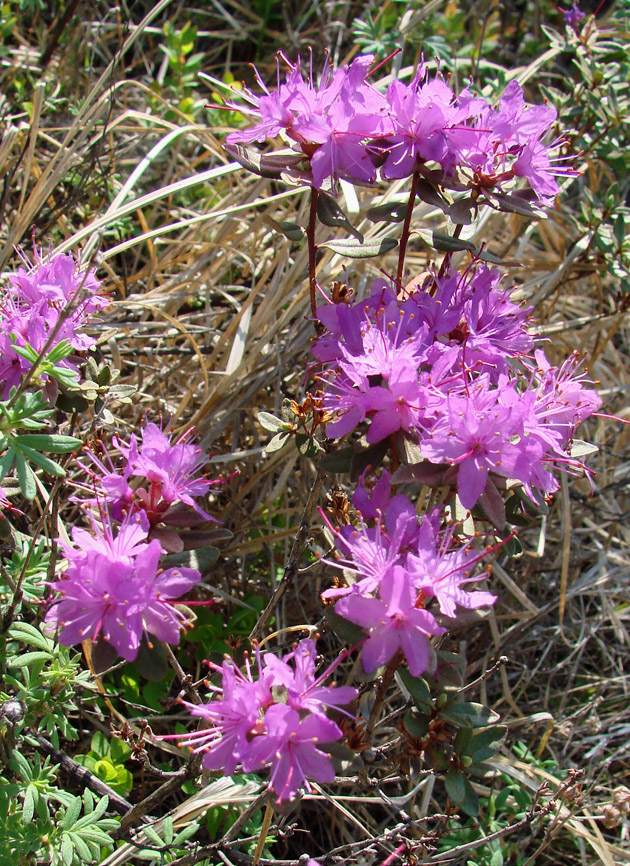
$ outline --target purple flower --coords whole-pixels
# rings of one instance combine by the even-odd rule
[[[187,734],[182,737],[175,735],[169,737],[178,739],[182,745],[189,745],[194,752],[204,752],[203,765],[207,770],[222,771],[226,775],[231,775],[240,763],[247,773],[258,766],[250,748],[253,737],[262,735],[264,728],[262,721],[263,708],[272,703],[271,693],[265,681],[255,682],[248,666],[245,676],[230,660],[225,660],[221,669],[223,697],[201,705],[184,703],[192,715],[202,718],[210,723],[211,727]]]
[[[317,746],[339,740],[342,735],[341,729],[331,720],[322,716],[310,714],[301,719],[298,712],[287,705],[274,704],[266,711],[264,719],[266,734],[253,739],[249,746],[252,762],[259,767],[270,766],[270,791],[277,795],[277,803],[293,798],[300,787],[304,786],[307,791],[311,790],[308,779],[313,779],[319,783],[332,782],[336,776],[329,755]]]
[[[325,708],[347,704],[357,696],[357,690],[350,687],[328,687],[321,685],[335,665],[315,678],[315,641],[303,640],[281,659],[266,652],[262,661],[256,650],[259,675],[256,680],[248,660],[244,674],[229,660],[224,661],[222,668],[210,665],[222,674],[222,686],[214,689],[223,696],[202,705],[186,704],[193,716],[201,717],[210,723],[211,727],[182,736],[168,735],[204,754],[203,767],[230,775],[240,765],[245,773],[270,767],[270,788],[277,796],[277,803],[293,798],[301,786],[310,791],[309,779],[324,782],[333,781],[335,774],[329,756],[319,745],[341,739],[342,732],[338,725],[327,717]]]
[[[438,626],[432,614],[417,607],[418,593],[410,574],[401,566],[395,566],[386,580],[379,587],[379,598],[366,598],[358,594],[351,594],[337,602],[336,609],[340,615],[364,628],[369,634],[361,653],[365,672],[370,673],[390,661],[400,649],[405,654],[411,675],[418,676],[428,667],[430,659],[428,637],[445,633],[445,629]]]
[[[136,437],[132,434],[129,446],[117,439],[116,445],[127,458],[130,475],[146,479],[150,484],[148,492],[145,488],[138,488],[135,493],[142,501],[150,520],[153,513],[163,513],[176,502],[182,502],[191,507],[206,520],[217,521],[202,509],[193,497],[203,496],[214,482],[195,476],[207,462],[207,457],[200,447],[186,442],[194,432],[192,428],[183,433],[175,443],[171,443],[171,437],[163,432],[156,424],[146,423],[141,432],[141,445],[138,449]]]
[[[181,435],[177,441],[171,442],[172,434],[166,433],[154,423],[146,423],[140,431],[140,444],[133,433],[128,444],[115,436],[114,443],[124,457],[124,462],[117,466],[104,446],[103,460],[87,448],[88,458],[96,470],[83,466],[96,485],[97,496],[84,501],[92,506],[101,501],[105,502],[113,519],[120,520],[130,511],[142,511],[152,528],[161,523],[185,525],[202,520],[218,521],[199,506],[197,498],[205,495],[211,486],[222,483],[222,479],[212,481],[199,476],[199,472],[208,463],[208,458],[201,448],[189,441],[194,433],[192,428]],[[181,505],[194,510],[199,517],[183,514]],[[143,479],[145,483],[135,481],[131,479]]]
[[[565,24],[573,28],[577,33],[579,22],[587,16],[579,7],[577,0],[575,0],[570,8],[562,11],[563,19]]]
[[[316,656],[316,641],[308,639],[299,642],[292,653],[287,654],[281,659],[268,652],[263,657],[265,667],[264,676],[272,687],[286,689],[286,704],[298,711],[305,711],[324,716],[324,708],[347,706],[357,696],[357,689],[348,686],[332,687],[322,686],[321,683],[327,678],[337,663],[325,670],[319,677],[315,678]]]
[[[444,170],[450,171],[456,162],[456,151],[453,147],[454,139],[451,130],[461,137],[463,129],[471,141],[475,136],[475,129],[465,130],[466,121],[486,107],[485,99],[470,98],[467,90],[457,98],[449,86],[439,77],[423,83],[427,71],[421,66],[408,86],[396,80],[388,87],[387,96],[394,134],[381,146],[387,155],[382,174],[387,178],[401,178],[410,176],[417,168],[419,164],[430,160],[438,162]]]
[[[69,563],[66,572],[50,586],[58,593],[45,617],[48,628],[60,630],[59,639],[62,644],[70,646],[89,638],[95,641],[100,634],[124,659],[131,661],[136,657],[143,633],[147,632],[166,642],[177,644],[186,619],[172,604],[172,600],[178,598],[200,581],[198,570],[187,568],[158,569],[162,545],[156,540],[146,543],[147,530],[138,517],[128,516],[115,537],[109,523],[101,529],[93,522],[94,536],[79,528],[73,528],[72,535],[75,546],[61,544]]]
[[[31,265],[23,256],[25,267],[19,267],[16,274],[3,274],[8,283],[0,295],[0,380],[6,398],[11,387],[18,385],[22,376],[30,369],[30,362],[15,351],[15,346],[23,347],[28,343],[37,353],[44,348],[53,330],[55,337],[50,349],[65,340],[78,352],[86,351],[96,342],[82,330],[96,312],[110,304],[99,292],[100,286],[93,269],[80,274],[72,256],[49,253],[46,257],[35,248],[35,264]],[[76,371],[76,363],[68,358],[59,361],[59,366]],[[67,306],[76,305],[69,316],[62,315]],[[55,391],[55,383],[49,383],[51,394]]]
[[[531,472],[531,462],[541,456],[541,446],[524,435],[519,403],[509,407],[501,403],[498,391],[489,390],[487,381],[481,376],[465,396],[448,396],[446,403],[446,411],[420,443],[420,449],[424,457],[434,463],[446,463],[457,467],[457,491],[463,506],[470,509],[475,505],[485,488],[489,471],[502,476],[527,482]]]
[[[467,583],[479,580],[487,576],[487,572],[473,576],[472,572],[475,565],[486,553],[479,554],[472,549],[470,539],[459,547],[453,547],[454,525],[445,531],[438,543],[434,522],[425,518],[421,530],[422,537],[418,546],[417,553],[410,553],[407,558],[406,565],[414,584],[421,592],[425,598],[435,597],[442,613],[446,616],[456,619],[458,606],[468,609],[473,609],[494,604],[497,596],[485,591],[463,591],[462,586]]]
[[[372,183],[376,176],[376,168],[368,144],[369,140],[390,131],[385,98],[365,81],[373,59],[370,55],[355,58],[352,63],[334,71],[327,60],[317,85],[313,79],[312,67],[307,81],[302,77],[299,58],[295,66],[279,54],[277,92],[270,93],[256,72],[258,84],[265,90],[265,96],[259,97],[247,90],[241,92],[252,107],[230,106],[260,119],[252,128],[228,134],[227,144],[265,140],[284,131],[310,163],[313,185],[320,188],[331,184],[334,191],[339,177],[361,183]],[[286,62],[289,68],[284,82],[280,83],[279,58]]]

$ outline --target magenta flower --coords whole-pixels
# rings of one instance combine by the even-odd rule
[[[86,452],[93,467],[82,466],[95,485],[96,496],[82,502],[93,507],[104,501],[112,518],[119,521],[129,512],[142,512],[152,529],[161,523],[183,526],[207,520],[219,522],[199,505],[198,498],[204,496],[211,486],[223,483],[222,479],[211,481],[198,475],[209,459],[201,448],[191,442],[193,430],[189,429],[173,443],[172,436],[153,423],[147,423],[141,428],[140,444],[133,433],[128,443],[114,436],[114,443],[125,459],[116,464],[104,446],[102,459],[87,448]],[[81,485],[83,490],[89,489],[87,485]],[[196,516],[191,513],[190,508],[196,512]]]
[[[279,54],[277,92],[270,93],[256,72],[257,81],[266,93],[260,98],[246,89],[240,93],[250,103],[250,107],[230,106],[259,118],[259,122],[249,129],[230,133],[225,141],[229,144],[258,141],[277,136],[282,131],[296,143],[295,148],[309,161],[313,185],[319,188],[332,185],[335,190],[339,177],[360,183],[372,183],[377,175],[369,144],[370,139],[383,135],[391,129],[384,96],[365,82],[373,59],[371,55],[355,58],[352,63],[334,71],[327,60],[318,83],[314,83],[312,67],[307,81],[302,77],[299,58],[295,66]],[[279,59],[285,60],[289,68],[284,83],[280,82]]]
[[[336,666],[336,662],[317,677],[315,676],[316,660],[316,641],[308,639],[299,642],[292,653],[287,654],[281,659],[268,652],[263,656],[265,680],[273,687],[280,687],[286,690],[286,704],[298,711],[306,711],[318,715],[324,715],[324,708],[338,708],[348,705],[357,695],[357,689],[347,686],[332,687],[320,685],[329,675]]]
[[[417,607],[418,593],[410,574],[401,566],[395,566],[379,588],[379,598],[366,598],[358,594],[351,594],[337,601],[336,610],[341,616],[362,627],[368,632],[368,638],[362,648],[361,655],[366,673],[370,673],[390,661],[400,649],[404,653],[412,676],[419,676],[430,664],[428,636],[444,634],[446,630],[440,627],[431,613]]]
[[[128,516],[115,537],[109,523],[102,530],[93,522],[94,536],[79,528],[73,528],[72,535],[75,546],[61,544],[69,563],[66,572],[50,586],[59,594],[53,600],[45,619],[48,629],[60,629],[59,641],[68,646],[101,636],[127,661],[135,660],[143,633],[149,633],[166,642],[177,644],[186,617],[173,606],[173,602],[199,582],[201,573],[191,568],[158,569],[162,545],[156,540],[146,543],[147,530],[138,516]]]
[[[175,502],[181,502],[191,507],[206,520],[217,521],[201,508],[194,497],[203,496],[214,482],[195,476],[207,462],[207,457],[201,448],[186,441],[194,432],[191,427],[175,443],[171,443],[171,437],[163,432],[156,424],[146,423],[141,432],[141,444],[139,449],[136,438],[132,433],[129,446],[117,439],[115,443],[128,460],[129,475],[146,479],[149,483],[149,489],[141,487],[136,490],[136,496],[142,500],[144,508],[150,520],[153,515],[163,515]]]
[[[182,736],[172,735],[168,738],[180,740],[180,744],[190,746],[195,753],[204,752],[203,764],[206,769],[221,772],[225,775],[231,775],[239,764],[248,772],[258,767],[250,748],[252,738],[263,734],[262,709],[273,702],[267,683],[263,679],[255,683],[249,665],[245,675],[229,660],[225,660],[221,668],[214,667],[222,672],[222,698],[200,705],[184,703],[192,715],[205,719],[212,726]]]
[[[542,456],[540,444],[523,435],[522,415],[518,402],[509,407],[501,403],[498,391],[489,390],[487,382],[481,377],[465,396],[449,396],[446,402],[446,410],[420,444],[421,454],[433,463],[446,463],[457,467],[457,491],[463,506],[471,510],[485,489],[489,471],[502,476],[527,482],[530,478],[532,462]]]
[[[181,744],[191,746],[195,752],[203,752],[203,767],[230,775],[240,765],[244,772],[257,772],[266,767],[270,767],[270,788],[277,796],[277,803],[293,798],[301,786],[310,791],[309,778],[321,782],[333,781],[335,774],[329,756],[320,746],[340,739],[343,731],[326,714],[326,707],[338,708],[353,700],[358,694],[356,689],[343,686],[334,688],[321,685],[335,665],[315,678],[315,641],[303,640],[288,654],[279,659],[267,652],[262,660],[256,650],[259,675],[257,680],[247,659],[245,674],[236,668],[232,660],[225,660],[222,667],[211,665],[222,677],[222,686],[214,690],[223,695],[203,705],[186,704],[192,714],[209,722],[211,727],[182,736],[170,735],[166,738],[179,740]]]
[[[406,565],[415,586],[425,598],[435,597],[441,611],[446,617],[457,618],[457,607],[472,609],[492,605],[496,600],[497,596],[485,591],[465,591],[462,585],[488,577],[488,571],[472,576],[473,568],[486,553],[480,554],[472,549],[470,540],[458,547],[453,547],[454,525],[446,530],[438,542],[433,521],[425,518],[422,523],[420,543],[417,548],[417,553],[410,553],[407,558]]]
[[[15,346],[22,347],[27,343],[37,352],[44,348],[53,330],[57,328],[52,348],[64,340],[79,353],[92,347],[96,341],[82,330],[89,322],[95,313],[109,305],[109,301],[99,293],[100,285],[93,269],[80,274],[72,256],[50,253],[46,256],[36,249],[34,266],[23,256],[24,267],[19,267],[16,274],[3,274],[8,283],[0,295],[0,381],[6,398],[11,387],[18,385],[21,378],[30,368],[30,362],[15,351]],[[59,366],[77,371],[76,359],[67,358],[59,362]],[[62,310],[78,301],[72,313],[59,324]],[[53,395],[57,386],[50,381],[49,388]]]
[[[421,66],[408,86],[394,80],[386,92],[394,134],[381,146],[387,155],[383,171],[385,178],[402,178],[410,176],[418,168],[419,164],[431,160],[438,162],[447,171],[451,171],[457,160],[457,151],[453,146],[455,138],[466,134],[468,141],[473,141],[476,134],[474,128],[466,129],[466,121],[486,107],[486,101],[480,98],[471,98],[467,90],[457,98],[449,86],[439,77],[425,82],[426,69]]]
[[[319,715],[309,715],[301,719],[299,713],[287,705],[273,704],[265,713],[264,721],[266,732],[265,736],[255,737],[249,745],[252,762],[259,767],[270,766],[270,791],[277,795],[277,803],[293,798],[300,787],[304,786],[307,791],[311,790],[309,779],[313,779],[319,783],[332,782],[336,776],[328,753],[319,748],[320,744],[326,744],[340,739],[342,731],[332,720]]]

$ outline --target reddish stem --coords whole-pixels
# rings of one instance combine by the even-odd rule
[[[381,866],[389,866],[394,860],[398,859],[400,855],[406,848],[406,844],[403,843],[393,852],[384,860]]]
[[[409,238],[411,220],[415,201],[417,184],[420,178],[420,174],[416,171],[412,176],[411,187],[407,206],[407,210],[404,222],[400,241],[398,265],[396,279],[399,288],[402,288],[402,282],[406,250]]]

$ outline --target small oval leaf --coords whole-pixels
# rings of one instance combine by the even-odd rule
[[[361,244],[363,241],[363,236],[351,223],[336,200],[331,196],[321,191],[320,192],[317,199],[317,216],[321,223],[329,227],[337,228],[341,228],[353,235]]]
[[[329,249],[335,253],[351,258],[361,259],[373,257],[384,254],[393,249],[398,245],[398,240],[391,237],[386,237],[375,239],[368,239],[361,243],[355,239],[333,239],[317,246]]]

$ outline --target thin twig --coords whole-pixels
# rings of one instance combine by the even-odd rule
[[[326,476],[326,471],[319,467],[315,480],[308,497],[299,527],[294,540],[284,572],[269,601],[249,636],[250,641],[257,639],[263,632],[280,600],[290,584],[297,576],[299,572],[299,564],[307,545],[311,521],[314,509],[319,497],[324,480]]]

